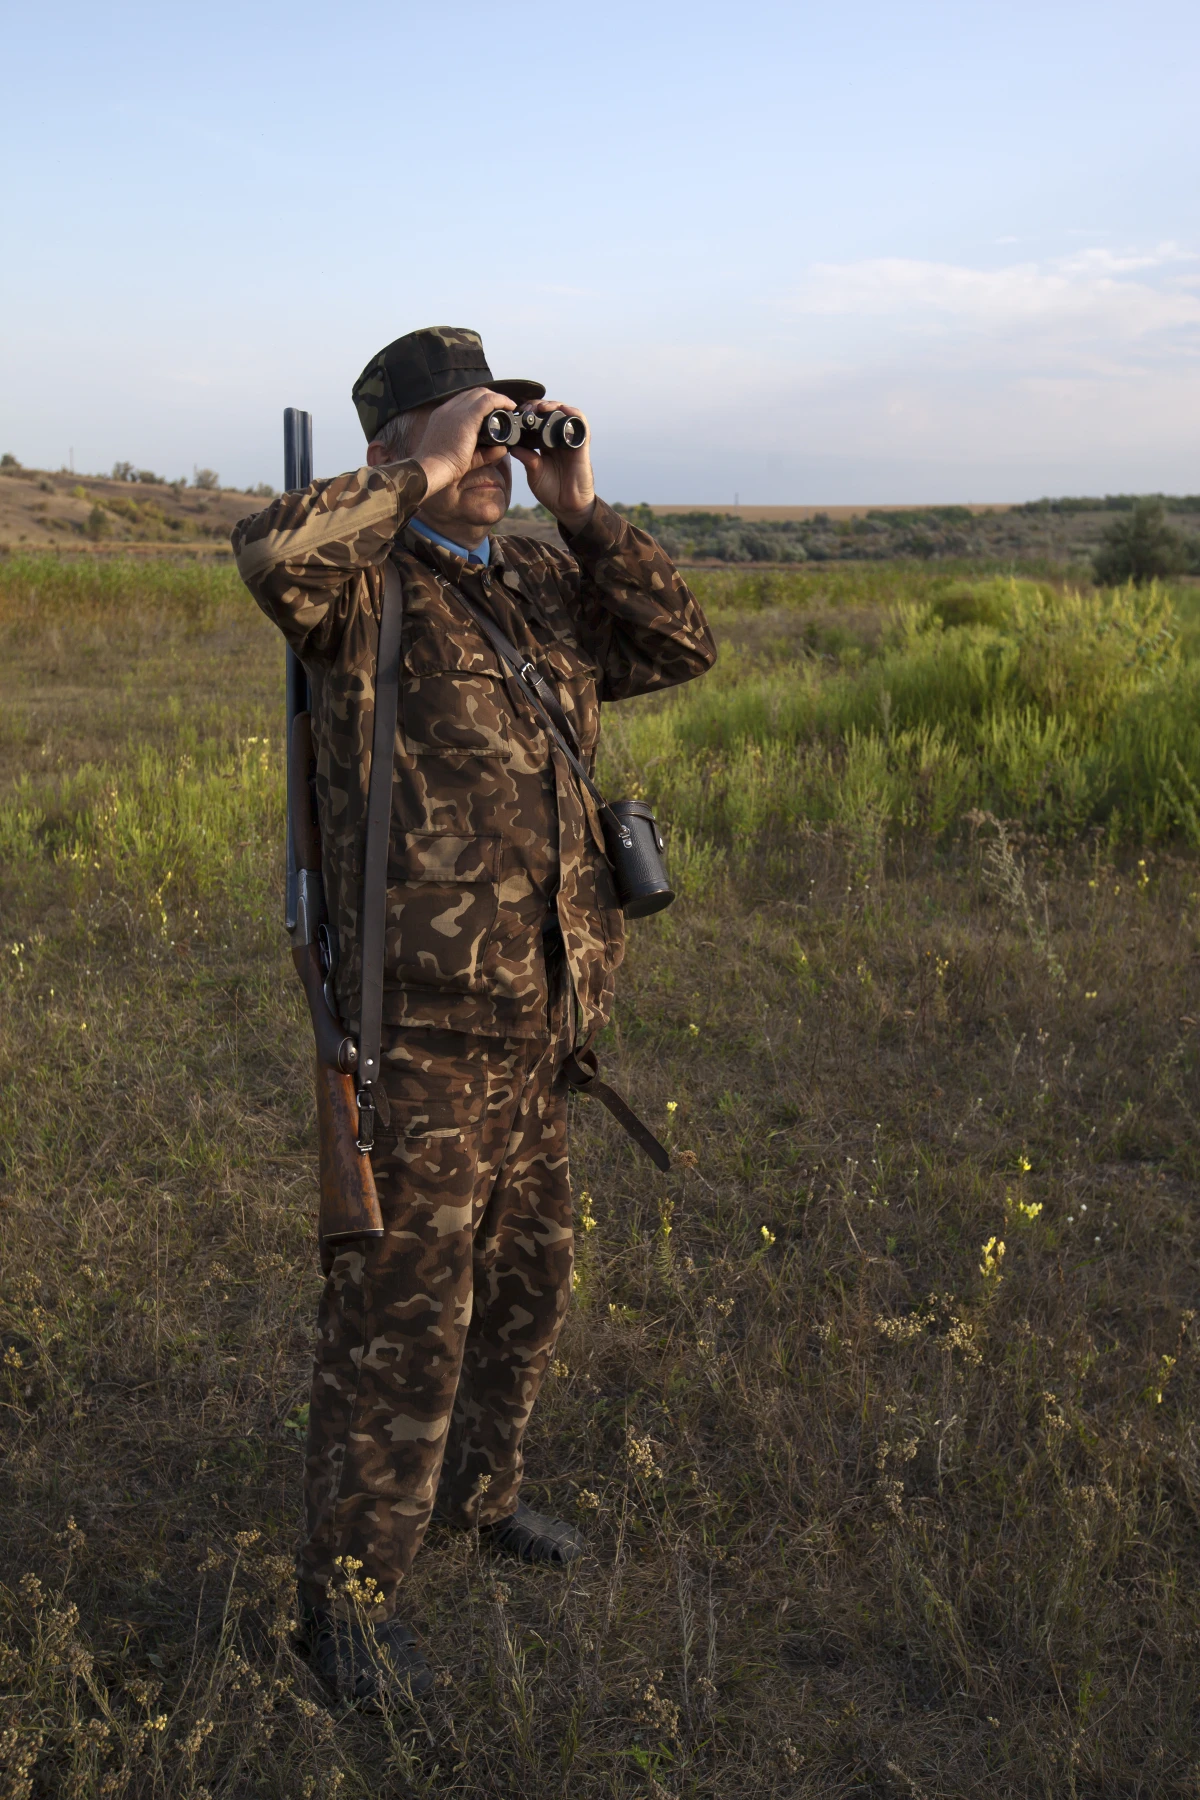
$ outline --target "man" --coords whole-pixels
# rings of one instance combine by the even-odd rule
[[[360,913],[376,656],[386,560],[393,558],[404,593],[401,688],[393,777],[381,1078],[390,1118],[372,1153],[386,1236],[345,1246],[333,1259],[320,1310],[305,1474],[307,1534],[298,1562],[303,1640],[321,1676],[346,1697],[375,1698],[390,1672],[417,1694],[432,1676],[396,1601],[432,1513],[525,1561],[566,1564],[584,1548],[570,1527],[521,1503],[522,1438],[568,1303],[572,1254],[563,1059],[587,1046],[608,1015],[624,936],[596,808],[459,595],[486,612],[550,684],[590,764],[599,734],[599,703],[672,686],[710,668],[716,650],[697,602],[660,548],[595,497],[588,449],[516,450],[535,496],[557,519],[565,550],[529,538],[489,536],[509,505],[512,466],[503,447],[478,448],[484,416],[514,403],[554,410],[537,382],[493,380],[477,333],[437,327],[402,336],[371,361],[353,391],[368,443],[366,467],[283,496],[232,533],[238,567],[249,589],[303,661],[311,685],[325,890],[338,941],[337,1002],[349,1033],[360,1030]]]

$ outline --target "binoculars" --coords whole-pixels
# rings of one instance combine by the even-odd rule
[[[581,417],[557,410],[543,416],[532,407],[514,410],[499,409],[487,414],[482,425],[479,440],[480,448],[486,448],[493,445],[506,447],[517,446],[536,450],[579,449],[587,440],[588,433],[586,423]]]

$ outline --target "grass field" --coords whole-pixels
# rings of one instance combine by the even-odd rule
[[[308,1034],[281,929],[281,647],[226,567],[0,561],[0,1343],[0,1800],[376,1797],[1009,1797],[1104,1800],[1200,1795],[1196,1048],[1200,1022],[1200,888],[1194,591],[1097,596],[906,566],[698,576],[724,649],[717,673],[690,691],[609,714],[609,774],[661,802],[682,895],[668,914],[633,928],[606,1065],[680,1155],[664,1179],[585,1101],[573,1115],[581,1283],[529,1442],[530,1498],[586,1525],[597,1554],[571,1576],[490,1564],[471,1541],[432,1532],[405,1600],[442,1673],[422,1718],[334,1716],[286,1646],[309,1342],[318,1286]]]

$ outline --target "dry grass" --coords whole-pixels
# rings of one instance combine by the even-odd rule
[[[25,551],[53,547],[76,554],[103,545],[128,547],[140,543],[158,548],[185,542],[195,549],[229,553],[229,532],[236,521],[266,502],[232,490],[201,490],[176,482],[135,482],[57,471],[20,470],[0,472],[0,549]]]
[[[1200,873],[1191,857],[1054,851],[987,823],[940,853],[911,836],[874,858],[833,828],[695,848],[677,907],[634,933],[607,1063],[681,1155],[663,1180],[585,1102],[574,1117],[581,1285],[529,1444],[533,1498],[586,1523],[597,1554],[570,1577],[489,1563],[469,1540],[432,1534],[406,1598],[443,1675],[423,1718],[333,1716],[286,1645],[309,1338],[315,1302],[313,1139],[304,1027],[279,924],[278,646],[248,603],[197,615],[142,596],[134,640],[99,600],[84,625],[10,632],[3,671],[6,775],[27,785],[2,809],[0,1296],[4,1556],[0,1579],[0,1797],[496,1796],[1072,1796],[1094,1800],[1200,1793],[1196,1713],[1197,1584],[1196,1095]]]

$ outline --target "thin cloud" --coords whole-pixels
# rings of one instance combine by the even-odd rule
[[[837,319],[846,327],[856,320],[889,320],[898,331],[943,337],[949,333],[996,338],[1051,332],[1066,347],[1084,337],[1092,348],[1101,340],[1116,348],[1167,333],[1190,333],[1200,328],[1200,299],[1191,270],[1197,259],[1173,243],[1145,252],[1118,253],[1095,247],[1050,264],[1024,262],[988,269],[903,258],[870,259],[855,263],[815,265],[790,304],[794,318]],[[1152,272],[1160,274],[1157,282],[1142,278]]]
[[[1054,266],[1068,274],[1095,275],[1116,275],[1156,268],[1164,268],[1200,261],[1195,253],[1187,251],[1175,241],[1167,241],[1152,250],[1115,252],[1105,247],[1092,247],[1068,258],[1060,259]]]

